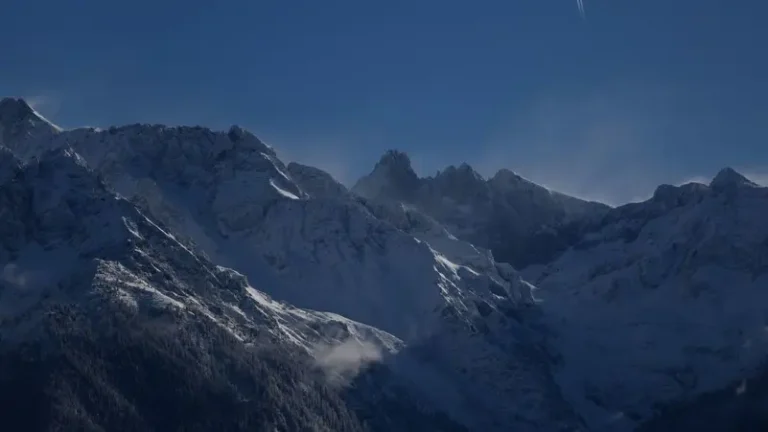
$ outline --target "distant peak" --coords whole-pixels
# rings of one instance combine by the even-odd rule
[[[17,98],[7,97],[0,100],[0,118],[19,118],[34,114],[35,112],[25,100],[21,98]]]
[[[412,166],[411,161],[408,155],[402,151],[391,149],[393,150],[387,150],[382,156],[376,166],[383,166],[400,168],[410,170],[412,170]]]
[[[241,140],[245,137],[247,133],[244,129],[237,125],[233,125],[229,128],[228,133],[228,135],[229,139],[233,142],[237,142]]]
[[[513,190],[521,188],[526,189],[534,189],[549,190],[531,181],[508,169],[501,169],[488,181],[492,186],[501,190]]]
[[[237,148],[248,149],[255,150],[266,154],[273,158],[277,158],[277,154],[273,148],[262,141],[250,131],[238,125],[233,125],[227,130],[226,135],[231,143]]]
[[[413,169],[410,158],[406,153],[396,150],[387,150],[384,154],[374,168],[374,172],[380,172],[380,175],[384,175],[391,178],[391,180],[403,187],[411,187],[419,182],[419,178]]]
[[[412,168],[410,159],[406,153],[396,150],[388,150],[382,156],[371,173],[359,180],[352,189],[358,195],[369,198],[405,199],[413,194],[420,184],[421,180]]]
[[[27,127],[31,127],[55,133],[61,131],[61,129],[44,117],[33,108],[22,98],[15,98],[9,97],[0,100],[0,124],[7,127],[10,125],[19,125],[23,124]]]
[[[464,162],[457,167],[457,171],[462,172],[460,173],[470,174],[476,177],[482,178],[482,177],[472,166],[465,162]]]
[[[484,181],[483,177],[468,164],[469,163],[464,162],[457,167],[452,165],[447,167],[446,169],[438,173],[437,178],[445,178],[460,179],[466,181]]]
[[[243,142],[253,142],[257,143],[261,146],[271,148],[259,140],[254,134],[248,130],[238,125],[233,125],[228,129],[227,134],[228,138],[234,143]]]
[[[710,187],[717,189],[718,188],[725,188],[742,186],[755,187],[759,186],[732,168],[726,167],[719,172],[710,183]]]
[[[509,183],[522,182],[526,180],[511,170],[505,168],[501,168],[492,178],[492,181],[503,183]]]

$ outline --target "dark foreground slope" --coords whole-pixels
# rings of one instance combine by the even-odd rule
[[[764,371],[761,375],[753,379],[736,382],[725,389],[703,395],[690,402],[666,407],[656,416],[638,428],[638,432],[658,432],[691,431],[713,432],[718,431],[747,432],[760,432],[768,430],[768,371]]]
[[[157,326],[114,309],[94,319],[73,304],[49,309],[45,319],[45,336],[40,340],[14,347],[3,346],[0,356],[0,413],[5,431],[361,431],[463,431],[467,430],[441,414],[426,414],[411,403],[407,394],[381,394],[389,375],[383,367],[361,375],[357,381],[342,389],[329,387],[307,358],[285,347],[266,341],[249,349],[227,332],[204,321],[189,323],[171,333],[157,331]]]
[[[4,346],[0,359],[0,403],[5,430],[32,431],[209,431],[218,430],[241,431],[275,430],[288,431],[360,431],[366,429],[337,394],[328,390],[312,373],[312,368],[287,350],[273,344],[265,344],[253,350],[244,349],[241,343],[222,330],[202,321],[188,323],[172,333],[159,332],[145,321],[114,310],[97,317],[90,317],[73,305],[63,305],[48,311],[45,320],[45,335],[40,340],[15,347]]]

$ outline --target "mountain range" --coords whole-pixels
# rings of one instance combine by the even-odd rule
[[[146,124],[65,130],[54,126],[21,99],[0,100],[0,347],[0,405],[9,430],[134,430],[429,431],[761,430],[768,426],[764,362],[768,357],[768,224],[768,191],[727,167],[708,184],[661,185],[648,201],[613,208],[546,189],[505,169],[486,180],[466,164],[420,179],[404,152],[387,151],[369,174],[348,189],[319,168],[281,161],[271,147],[237,125],[226,131]]]

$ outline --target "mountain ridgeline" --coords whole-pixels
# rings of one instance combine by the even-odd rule
[[[0,404],[4,430],[171,431],[179,430],[362,431],[563,431],[765,430],[766,361],[768,356],[768,191],[730,168],[720,171],[709,185],[660,186],[649,200],[614,208],[551,191],[504,169],[486,180],[465,164],[423,179],[416,175],[406,154],[391,150],[350,191],[319,168],[281,161],[274,150],[242,127],[217,132],[201,127],[147,125],[63,130],[50,123],[21,99],[0,100]]]
[[[471,243],[491,250],[495,258],[519,268],[550,261],[574,242],[580,228],[598,219],[608,211],[609,207],[599,203],[586,201],[550,190],[529,181],[506,169],[501,170],[487,181],[469,165],[451,166],[431,177],[419,178],[413,170],[408,155],[398,151],[389,151],[381,159],[370,174],[360,179],[351,190],[357,194],[375,200],[387,200],[406,203],[434,217],[455,235]]]

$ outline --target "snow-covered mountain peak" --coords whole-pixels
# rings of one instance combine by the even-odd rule
[[[241,146],[247,146],[266,153],[273,157],[277,157],[275,150],[270,146],[262,141],[251,132],[237,125],[233,125],[227,130],[227,135],[231,142],[238,144]]]
[[[31,160],[51,149],[71,147],[105,178],[116,191],[127,198],[143,195],[147,204],[164,213],[169,203],[184,202],[191,212],[185,219],[205,213],[206,225],[217,224],[220,231],[226,233],[247,229],[255,225],[263,214],[265,206],[276,200],[293,200],[305,198],[305,194],[289,177],[284,166],[272,149],[246,130],[235,126],[226,131],[215,131],[201,127],[172,127],[148,124],[134,124],[105,130],[79,129],[62,132],[48,138],[23,136],[5,143],[21,160]],[[173,219],[183,217],[176,214]],[[156,215],[157,219],[167,220]]]
[[[18,98],[5,98],[0,101],[0,145],[11,145],[7,143],[25,139],[47,138],[60,132],[60,128],[49,121],[31,107],[24,99]]]
[[[333,314],[302,310],[277,302],[251,287],[239,273],[218,266],[187,248],[124,199],[115,196],[70,148],[60,148],[45,152],[22,166],[6,149],[0,148],[0,361],[6,373],[0,378],[0,394],[4,400],[14,393],[18,406],[33,405],[32,399],[52,410],[34,418],[22,410],[6,409],[4,418],[11,429],[41,430],[64,425],[71,429],[136,430],[199,429],[254,430],[367,431],[350,411],[391,397],[376,387],[378,394],[360,392],[348,408],[341,391],[328,388],[324,383],[334,376],[355,377],[369,363],[399,349],[403,343],[391,335]],[[419,411],[412,401],[404,402],[399,396],[396,404]],[[17,386],[15,376],[40,378]],[[15,360],[20,350],[25,355],[23,364]],[[168,412],[187,412],[176,419]],[[370,410],[362,413],[368,422],[372,415]],[[72,366],[83,373],[69,374]],[[207,403],[200,396],[206,394],[212,395]],[[321,367],[328,378],[318,376]]]
[[[768,189],[757,187],[735,171],[726,168],[710,186],[698,183],[659,186],[650,200],[615,208],[584,234],[580,242],[543,268],[526,270],[525,276],[536,285],[542,308],[557,336],[554,340],[567,360],[563,365],[561,383],[564,392],[593,425],[604,422],[616,413],[623,413],[623,419],[614,421],[613,431],[631,429],[636,421],[646,420],[662,404],[694,400],[702,393],[723,388],[762,371],[767,356],[765,287],[768,282],[768,228],[763,220],[768,208]]]
[[[460,184],[467,185],[485,183],[485,179],[467,163],[461,163],[458,167],[451,165],[436,174],[435,180],[439,182],[445,182],[455,184]]]
[[[422,183],[413,169],[410,158],[403,152],[395,150],[388,150],[380,159],[371,173],[357,181],[352,190],[360,195],[371,198],[397,200],[406,200],[413,196]]]
[[[228,135],[231,141],[235,142],[239,141],[248,135],[253,136],[250,132],[237,125],[232,125],[228,131]]]
[[[132,237],[131,231],[125,223],[126,218],[140,218],[128,203],[117,199],[100,178],[86,166],[84,161],[70,149],[56,149],[48,152],[24,165],[3,156],[3,167],[12,166],[13,175],[4,169],[0,192],[0,208],[4,209],[0,218],[0,260],[8,260],[18,267],[25,263],[36,268],[36,272],[44,271],[36,266],[66,258],[61,264],[70,263],[74,259],[99,251],[124,249],[127,245],[125,241]],[[65,256],[57,256],[58,251]]]
[[[582,223],[602,216],[609,207],[600,203],[590,202],[549,190],[525,179],[508,170],[500,170],[491,180],[486,180],[469,165],[450,166],[433,177],[419,178],[410,167],[404,154],[397,152],[388,152],[370,174],[360,179],[351,191],[371,200],[403,202],[428,215],[443,225],[455,236],[478,246],[492,250],[495,258],[521,268],[533,263],[544,262],[557,254],[567,246],[568,238],[558,238],[553,229],[563,226]]]
[[[159,200],[137,209],[132,203],[115,195],[71,148],[55,146],[22,164],[0,147],[0,172],[11,174],[0,181],[0,356],[19,344],[44,343],[55,356],[61,348],[67,353],[80,350],[82,342],[88,344],[76,358],[79,367],[100,363],[88,356],[131,345],[111,345],[108,337],[118,335],[120,340],[137,336],[143,355],[120,357],[102,364],[118,365],[119,379],[101,378],[99,383],[144,403],[145,399],[122,386],[126,358],[141,358],[137,365],[164,376],[163,380],[148,382],[142,372],[130,379],[163,395],[173,391],[177,382],[193,382],[202,376],[215,380],[234,366],[234,390],[214,391],[217,411],[233,395],[237,411],[258,411],[254,418],[272,416],[273,405],[242,406],[263,392],[262,383],[269,383],[268,392],[282,401],[295,401],[296,409],[275,411],[275,416],[286,419],[279,428],[230,418],[203,425],[246,424],[260,430],[371,430],[342,427],[337,419],[323,420],[328,404],[343,404],[339,397],[351,398],[350,407],[363,407],[366,421],[390,424],[373,430],[408,430],[391,424],[393,420],[409,426],[432,403],[415,384],[397,377],[387,365],[376,365],[374,375],[367,375],[366,364],[397,355],[404,345],[397,337],[332,313],[303,310],[275,301],[255,289],[241,273],[214,265],[208,258],[178,241],[176,235],[216,235],[198,214],[197,203],[178,193],[179,183],[167,184],[173,177],[154,175],[161,188],[138,186],[134,202]],[[201,249],[222,255],[227,245],[232,253],[247,245],[241,267],[273,291],[292,288],[308,297],[326,297],[340,303],[348,293],[350,306],[373,293],[368,303],[384,308],[381,317],[398,315],[395,307],[408,309],[408,301],[387,303],[399,290],[412,301],[422,290],[425,297],[440,299],[435,260],[429,249],[372,216],[353,200],[285,199],[270,202],[264,208],[269,216],[259,228],[275,242],[253,233],[238,244],[219,236],[218,249],[201,242]],[[90,156],[111,180],[125,180],[143,162],[127,140],[117,143],[128,146],[127,153],[99,157],[87,142],[73,140],[81,149],[94,151]],[[363,382],[356,381],[351,396],[343,389],[331,392],[313,379],[319,366],[328,377],[351,379],[363,373]],[[274,348],[274,368],[243,374],[240,366],[262,362]],[[424,430],[464,430],[459,426],[442,428],[423,414]],[[432,370],[427,361],[407,356],[401,369],[411,370],[410,362],[419,362],[427,374]],[[269,196],[244,184],[252,199],[269,200]],[[153,360],[169,343],[178,343],[162,361]],[[320,415],[303,427],[297,412]],[[392,401],[412,412],[391,409],[392,419],[383,405]],[[308,399],[323,401],[325,407],[307,411]],[[265,253],[275,272],[256,263]],[[170,227],[156,218],[182,216]],[[430,301],[428,309],[418,308],[418,313],[438,315]],[[86,141],[116,136],[87,133]],[[203,360],[209,373],[191,372]],[[82,412],[96,413],[99,408],[87,404]],[[286,376],[294,365],[303,374]],[[0,381],[7,396],[7,373]],[[206,392],[193,385],[194,397]],[[280,272],[289,286],[281,287]],[[135,411],[152,411],[136,404]],[[382,291],[369,290],[377,282]],[[151,159],[162,169],[162,159]],[[179,377],[171,384],[164,378]]]
[[[651,199],[652,203],[662,204],[665,209],[669,209],[686,204],[694,200],[699,199],[710,192],[710,188],[704,184],[696,183],[688,183],[678,186],[663,184],[657,187]]]
[[[757,184],[749,180],[749,179],[732,168],[727,167],[718,172],[709,185],[714,189],[729,189],[741,187],[760,187]]]
[[[3,120],[12,119],[10,118],[21,119],[30,115],[34,115],[34,111],[28,103],[24,99],[8,97],[0,100],[0,116]]]
[[[513,184],[521,182],[528,182],[524,178],[519,175],[511,170],[503,168],[496,172],[496,174],[488,181],[502,185],[503,184]]]
[[[522,191],[527,191],[533,196],[535,195],[541,197],[541,199],[549,199],[548,196],[559,196],[565,199],[571,198],[566,195],[551,191],[548,189],[531,181],[508,169],[500,169],[488,182],[490,186],[500,194],[505,194],[518,193]]]
[[[377,167],[386,167],[393,170],[408,171],[412,171],[412,164],[409,156],[404,152],[394,149],[390,149],[383,154],[377,164]]]

